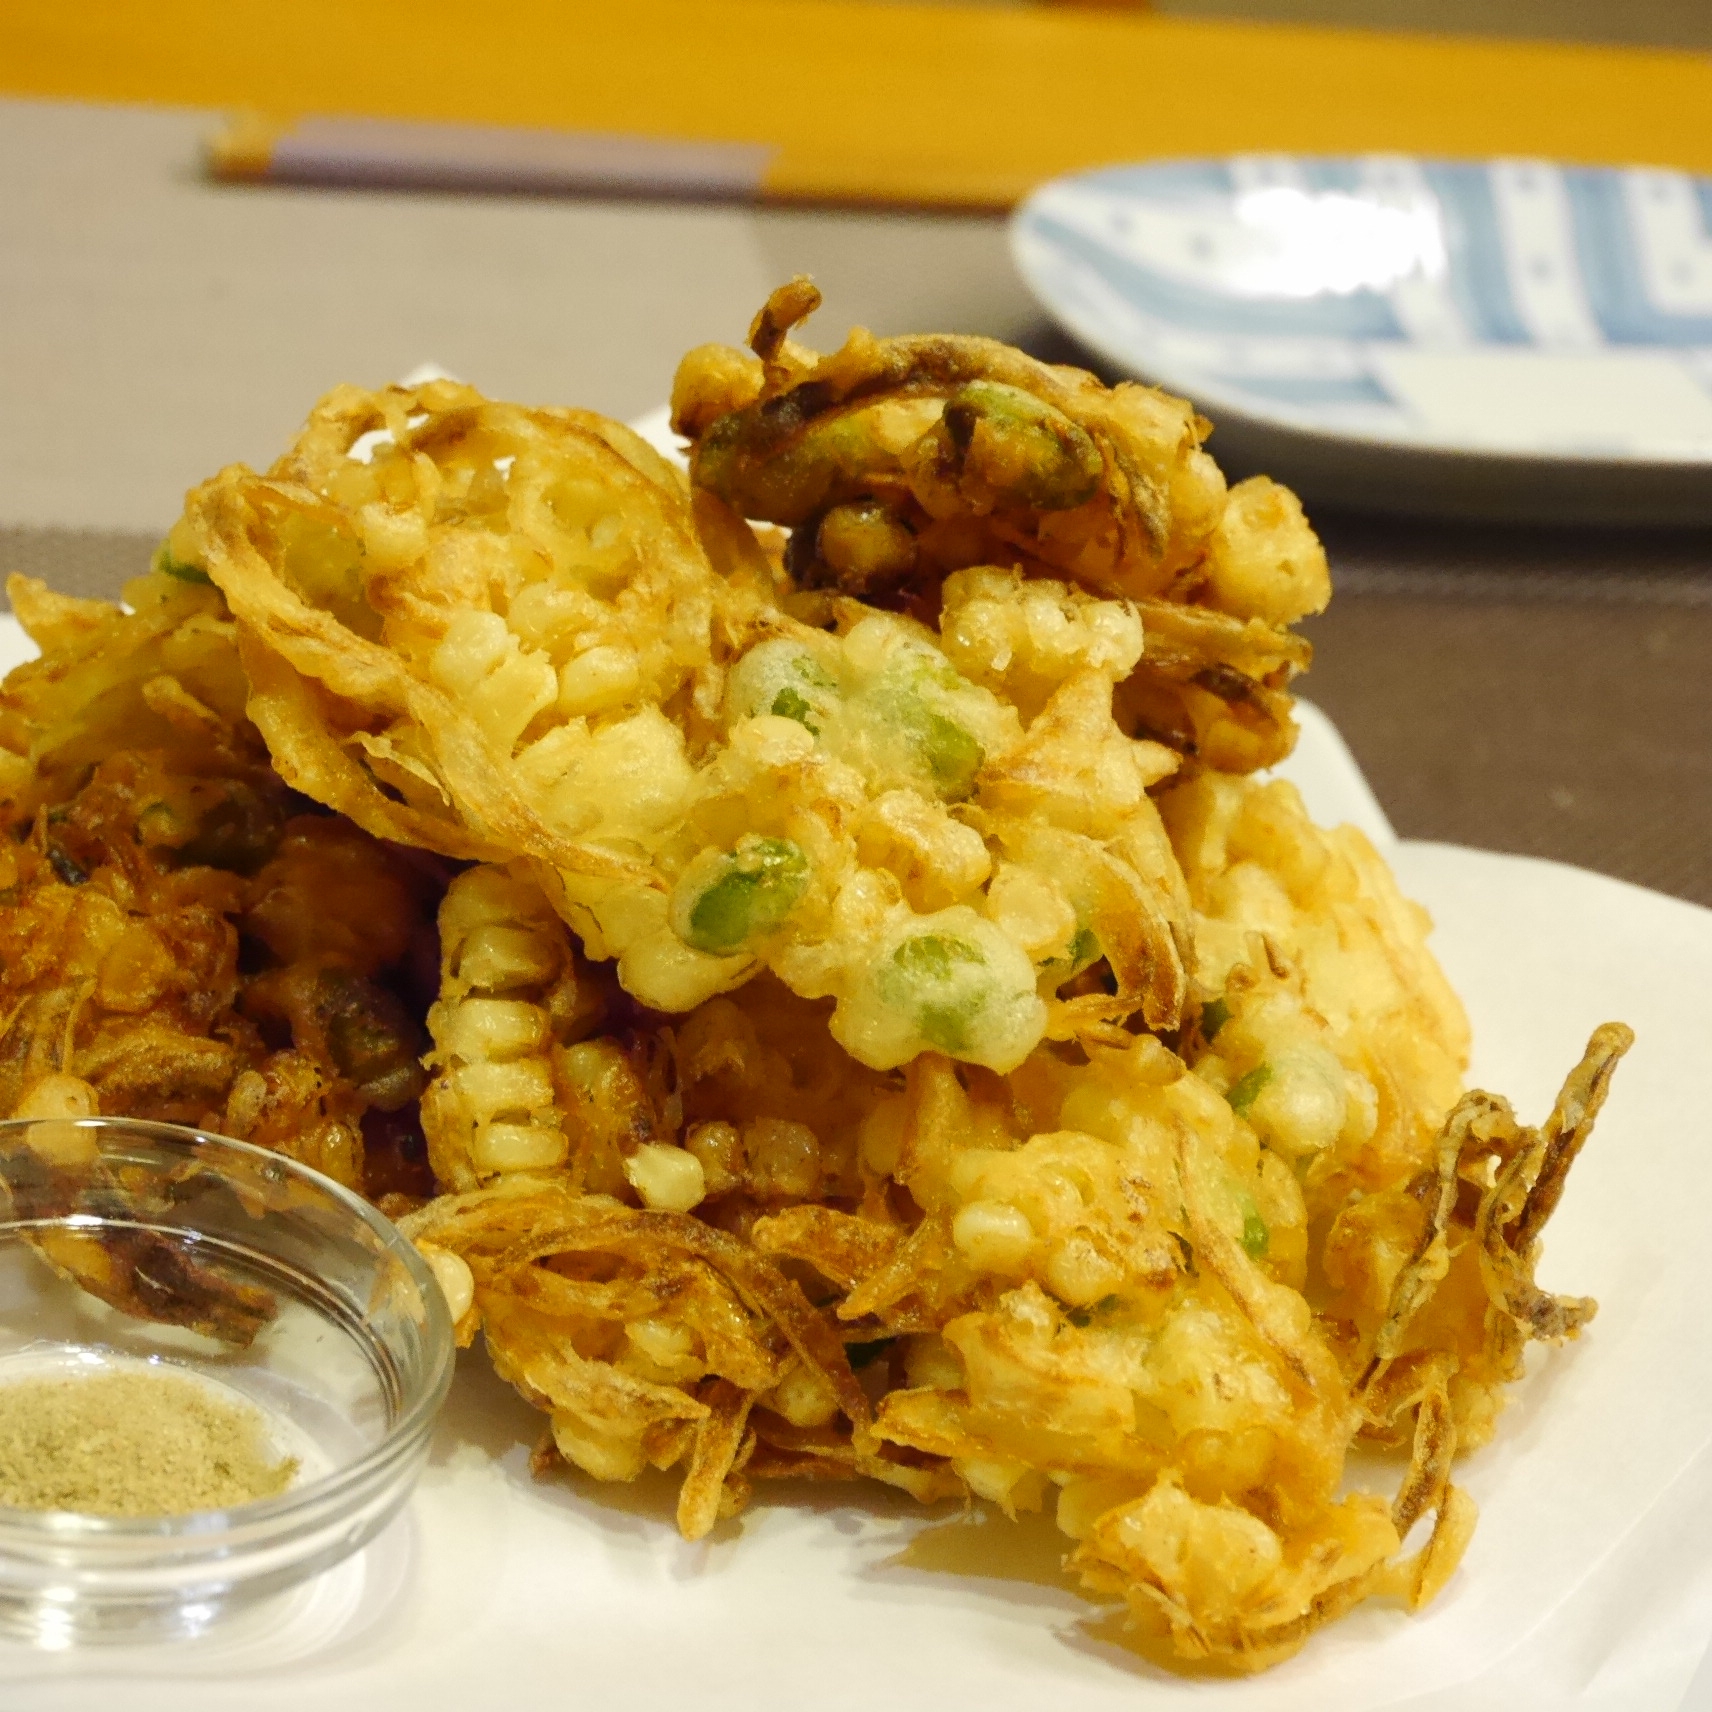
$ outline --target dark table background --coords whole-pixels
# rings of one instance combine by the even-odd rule
[[[1400,835],[1541,856],[1589,868],[1712,906],[1712,532],[1560,531],[1323,515],[1316,519],[1331,555],[1336,593],[1327,613],[1305,626],[1317,653],[1303,690],[1337,721]]]

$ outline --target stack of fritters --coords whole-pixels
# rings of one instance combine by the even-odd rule
[[[4,1093],[15,1110],[70,1104],[195,1119],[289,1149],[384,1197],[436,1268],[466,1342],[482,1329],[499,1370],[550,1417],[538,1458],[612,1480],[680,1468],[679,1526],[697,1538],[768,1478],[878,1478],[925,1501],[976,1494],[1013,1512],[1052,1505],[1086,1586],[1189,1655],[1260,1667],[1369,1594],[1424,1603],[1455,1566],[1474,1522],[1450,1462],[1489,1434],[1527,1338],[1572,1335],[1593,1309],[1532,1286],[1538,1237],[1628,1036],[1602,1029],[1543,1130],[1461,1087],[1467,1023],[1425,946],[1426,923],[1359,832],[1313,827],[1291,786],[1252,777],[1291,748],[1289,683],[1309,654],[1290,626],[1330,596],[1324,554],[1291,494],[1260,478],[1227,491],[1189,406],[967,338],[851,339],[823,358],[788,337],[819,299],[802,280],[773,295],[744,350],[708,346],[684,359],[673,398],[690,481],[625,429],[584,412],[497,405],[456,384],[333,393],[266,477],[235,466],[197,490],[127,617],[25,591],[24,616],[50,656],[6,688],[16,862]],[[1337,1494],[1358,1436],[1408,1449],[1395,1496]],[[436,1199],[399,1143],[418,1093]],[[425,1002],[421,922],[438,901],[438,995]],[[99,672],[108,704],[51,688]]]

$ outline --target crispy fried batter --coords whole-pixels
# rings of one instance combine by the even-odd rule
[[[250,877],[207,865],[153,867],[172,860],[131,835],[160,816],[160,757],[120,753],[98,767],[90,785],[69,803],[42,812],[24,845],[0,848],[0,860],[10,864],[10,906],[0,911],[0,1105],[18,1111],[46,1077],[73,1077],[90,1087],[92,1107],[109,1114],[194,1124],[274,1146],[358,1187],[363,1181],[363,1117],[412,1105],[423,1083],[420,1028],[395,992],[363,970],[334,930],[339,899],[325,887],[314,904],[329,941],[277,964],[265,949],[269,929],[278,930],[275,886],[280,861],[295,863],[301,871],[304,849],[330,837],[341,863],[357,830],[317,815],[284,822],[291,849]],[[394,860],[367,840],[376,869],[368,895],[379,899],[349,939],[405,909],[426,926],[431,901],[407,876],[386,870]],[[91,824],[127,829],[109,862],[91,834]],[[253,945],[264,967],[240,974],[240,945]],[[279,838],[283,792],[275,788],[271,834]],[[115,798],[129,798],[133,812],[120,823]],[[373,963],[372,975],[394,976],[393,969]]]
[[[252,712],[289,782],[376,833],[462,857],[503,859],[526,851],[574,870],[623,877],[634,865],[579,840],[533,803],[526,759],[549,732],[559,767],[589,718],[718,697],[711,657],[718,583],[696,539],[688,495],[678,474],[629,431],[592,413],[491,404],[469,388],[441,381],[416,390],[339,388],[319,404],[295,445],[264,478],[235,465],[192,494],[172,545],[215,580],[244,626]]]
[[[771,1478],[879,1479],[915,1496],[1053,1509],[1083,1584],[1186,1659],[1259,1670],[1368,1597],[1424,1606],[1454,1573],[1477,1520],[1454,1460],[1489,1437],[1529,1341],[1577,1337],[1595,1305],[1535,1285],[1540,1239],[1631,1035],[1606,1024],[1538,1130],[1491,1094],[1462,1092],[1468,1023],[1426,946],[1428,924],[1360,833],[1316,829],[1290,785],[1251,778],[1293,742],[1289,685],[1309,653],[1289,627],[1328,596],[1325,558],[1293,495],[1260,477],[1227,491],[1189,406],[968,338],[851,339],[824,358],[790,337],[820,298],[801,278],[767,300],[744,351],[704,346],[679,368],[674,423],[691,439],[693,485],[621,427],[589,413],[495,404],[456,384],[331,393],[266,478],[235,466],[201,487],[125,613],[13,580],[13,601],[47,653],[0,690],[0,1102],[36,1121],[108,1110],[212,1124],[304,1159],[403,1213],[467,1344],[482,1331],[498,1371],[550,1419],[531,1466],[628,1481],[647,1467],[681,1470],[678,1527],[699,1539]],[[161,1256],[78,1234],[43,1242],[53,1262],[121,1307],[244,1340],[269,1307]],[[34,1122],[16,1183],[52,1212],[103,1204],[69,1126]],[[1345,1492],[1346,1458],[1359,1438],[1399,1453],[1393,1492]]]
[[[462,1329],[467,1341],[479,1323],[498,1371],[549,1414],[557,1452],[599,1479],[632,1479],[645,1467],[688,1463],[679,1503],[679,1528],[694,1540],[749,1495],[744,1471],[758,1443],[750,1412],[767,1407],[783,1422],[813,1428],[844,1422],[832,1450],[848,1454],[851,1473],[875,1474],[930,1496],[919,1470],[891,1462],[869,1444],[870,1405],[849,1364],[837,1326],[778,1265],[738,1238],[681,1213],[628,1208],[604,1196],[578,1194],[560,1178],[519,1173],[485,1190],[444,1198],[405,1219],[402,1227],[429,1255],[450,1254],[470,1270],[474,1305]]]
[[[254,714],[288,779],[379,835],[510,861],[531,873],[591,958],[615,960],[622,986],[647,1007],[681,1013],[769,968],[802,997],[834,999],[833,1035],[862,1062],[887,1069],[928,1048],[1004,1070],[1042,1038],[1108,1038],[1136,1013],[1153,1028],[1176,1027],[1186,989],[1186,894],[1147,790],[1178,765],[1170,749],[1125,735],[1113,718],[1113,690],[1145,645],[1132,610],[1069,588],[986,571],[947,584],[939,634],[909,619],[834,600],[817,629],[776,606],[769,567],[744,526],[705,494],[696,512],[674,473],[601,418],[489,404],[467,389],[440,384],[414,392],[334,393],[268,479],[234,468],[196,492],[173,541],[228,593],[240,618]],[[1058,990],[1098,964],[1095,989],[1070,999]],[[385,425],[394,443],[354,450]]]
[[[1452,1572],[1474,1528],[1474,1506],[1452,1482],[1453,1458],[1488,1432],[1527,1338],[1572,1336],[1590,1308],[1535,1290],[1536,1208],[1548,1208],[1602,1098],[1624,1032],[1601,1030],[1544,1132],[1523,1131],[1490,1095],[1468,1095],[1441,1126],[1465,1052],[1466,1024],[1424,947],[1424,924],[1359,835],[1314,829],[1290,787],[1206,774],[1166,793],[1211,983],[1176,1053],[1149,1033],[1073,1049],[1044,1046],[1004,1077],[922,1053],[899,1078],[860,1067],[829,1039],[825,1011],[764,977],[679,1019],[626,1015],[525,881],[475,868],[454,883],[438,1062],[427,1105],[438,1158],[485,1187],[420,1214],[419,1241],[457,1253],[474,1272],[467,1335],[484,1326],[502,1370],[552,1413],[558,1454],[600,1478],[629,1478],[648,1462],[685,1467],[679,1521],[698,1534],[772,1477],[881,1478],[924,1497],[965,1490],[1013,1512],[1053,1502],[1088,1590],[1124,1600],[1139,1633],[1165,1635],[1180,1654],[1258,1670],[1367,1597],[1425,1604]],[[874,1412],[869,1426],[825,1351],[761,1373],[714,1352],[712,1309],[661,1308],[672,1266],[648,1259],[650,1207],[744,1294],[738,1266],[777,1268],[842,1340]],[[558,1229],[523,1242],[509,1221],[550,1194],[611,1235],[621,1275]],[[1339,1494],[1349,1447],[1363,1435],[1408,1451],[1395,1494]],[[506,1153],[524,1087],[489,1076],[536,1053],[528,1121],[553,1138],[550,1157]],[[624,1322],[595,1337],[583,1319],[544,1320],[547,1304]],[[1430,1515],[1428,1544],[1405,1557],[1403,1539]],[[574,1370],[551,1366],[545,1352],[575,1347]]]
[[[891,1079],[850,1059],[829,1037],[827,1004],[800,1000],[766,976],[677,1020],[641,1010],[581,955],[535,886],[502,870],[477,866],[454,879],[441,909],[444,982],[428,1021],[435,1045],[422,1112],[435,1173],[448,1188],[469,1189],[511,1173],[559,1170],[573,1190],[636,1197],[651,1206],[684,1212],[710,1199],[720,1204],[719,1224],[742,1229],[753,1210],[788,1202],[861,1197],[855,1162],[858,1131],[879,1093],[891,1090]]]
[[[20,578],[10,588],[44,653],[0,687],[13,840],[0,847],[0,1110],[29,1112],[85,1086],[87,1110],[209,1126],[288,1151],[354,1187],[363,1184],[365,1115],[411,1108],[423,1082],[409,977],[432,927],[436,879],[349,824],[323,814],[300,814],[245,716],[235,628],[218,593],[165,554],[159,569],[126,589],[131,610],[56,597]]]
[[[1331,591],[1325,556],[1293,495],[1262,476],[1230,489],[1202,445],[1211,427],[1182,400],[1134,383],[1108,389],[1084,371],[1042,364],[994,340],[940,335],[879,339],[857,328],[839,350],[822,358],[785,336],[821,303],[812,283],[799,278],[775,292],[750,329],[752,355],[711,344],[684,357],[673,388],[673,426],[692,441],[692,480],[743,516],[790,526],[786,564],[797,584],[934,608],[947,574],[974,566],[1018,567],[1032,577],[1063,577],[1139,604],[1149,643],[1118,698],[1126,731],[1166,743],[1223,770],[1246,771],[1281,760],[1295,740],[1286,683],[1308,663],[1309,647],[1286,627],[1325,606]]]
[[[1387,867],[1368,841],[1352,827],[1321,831],[1309,820],[1294,786],[1207,773],[1161,794],[1160,805],[1193,898],[1197,972],[1204,1009],[1185,1053],[1201,1075],[1228,1094],[1270,1148],[1300,1168],[1313,1217],[1330,1217],[1351,1194],[1400,1187],[1433,1162],[1434,1137],[1460,1092],[1469,1039],[1466,1015],[1426,946],[1426,913],[1402,898]]]
[[[878,340],[860,328],[833,355],[821,357],[789,342],[784,334],[818,308],[821,295],[804,279],[777,290],[751,330],[752,359],[715,345],[692,351],[681,363],[673,393],[674,427],[692,440],[692,478],[745,515],[793,528],[792,569],[807,586],[836,586],[864,596],[902,580],[977,565],[1019,562],[1131,597],[1161,593],[1202,555],[1223,508],[1224,480],[1199,445],[1209,428],[1183,402],[1139,385],[1108,390],[1082,371],[1046,366],[994,340],[937,335]],[[909,554],[896,573],[866,574],[863,537],[891,524],[900,532]],[[851,513],[872,505],[871,521]]]
[[[0,812],[13,830],[29,821],[39,807],[66,801],[92,769],[119,750],[168,751],[186,776],[231,777],[268,762],[259,738],[242,714],[248,690],[235,653],[235,629],[222,598],[203,576],[166,558],[170,571],[156,570],[125,585],[124,606],[56,594],[36,579],[15,575],[6,581],[13,612],[42,655],[12,671],[0,688]]]

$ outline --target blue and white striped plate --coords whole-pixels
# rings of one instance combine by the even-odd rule
[[[1667,171],[1573,168],[1532,161],[1441,162],[1394,155],[1334,158],[1270,155],[1107,168],[1050,183],[1027,200],[1012,222],[1013,253],[1025,280],[1052,316],[1107,360],[1189,397],[1251,442],[1323,463],[1341,447],[1559,467],[1559,474],[1607,468],[1622,499],[1621,468],[1651,473],[1626,491],[1663,493],[1712,517],[1712,181]],[[1319,442],[1311,454],[1288,436]]]

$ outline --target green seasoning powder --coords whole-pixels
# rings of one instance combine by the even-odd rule
[[[116,1517],[156,1517],[229,1507],[279,1494],[288,1487],[299,1469],[296,1459],[276,1456],[262,1412],[234,1394],[182,1374],[158,1370],[41,1375],[0,1383],[0,1505],[29,1510],[58,1510]]]

